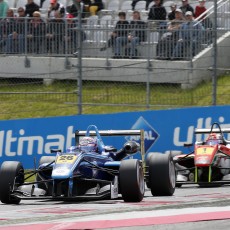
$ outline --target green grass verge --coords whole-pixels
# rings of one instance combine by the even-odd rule
[[[207,81],[203,82],[193,89],[181,89],[180,85],[172,84],[151,84],[149,90],[149,97],[147,97],[146,88],[146,84],[142,83],[132,83],[102,82],[88,81],[83,83],[82,101],[83,103],[82,110],[82,114],[99,114],[134,111],[155,110],[173,108],[197,106],[207,106],[212,105],[213,98],[212,81]],[[0,107],[1,105],[0,116],[0,120],[28,118],[73,115],[78,114],[78,107],[77,85],[76,81],[57,81],[50,85],[45,85],[37,81],[32,82],[27,80],[16,82],[12,80],[1,80],[0,85]],[[217,89],[217,94],[216,105],[222,105],[229,104],[230,78],[226,75],[218,78]],[[150,106],[146,106],[148,101]]]

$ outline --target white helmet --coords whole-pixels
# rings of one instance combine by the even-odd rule
[[[82,137],[79,142],[79,146],[81,150],[88,152],[97,152],[98,150],[97,139],[95,138],[90,137],[86,136],[87,137]]]

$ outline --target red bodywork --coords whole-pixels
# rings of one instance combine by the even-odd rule
[[[219,148],[220,151],[230,156],[230,148],[229,148],[224,145],[220,145]]]

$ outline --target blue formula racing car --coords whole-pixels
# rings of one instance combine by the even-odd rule
[[[59,199],[63,200],[74,199],[86,199],[117,198],[120,193],[124,201],[129,202],[140,202],[143,198],[145,190],[144,177],[142,161],[135,159],[122,160],[130,155],[141,151],[140,144],[134,141],[129,141],[124,144],[123,148],[118,151],[112,146],[106,146],[103,142],[101,136],[118,136],[141,135],[141,130],[117,130],[99,131],[96,126],[92,125],[85,131],[76,131],[75,134],[76,145],[68,148],[65,152],[58,150],[51,150],[52,155],[41,157],[38,168],[29,172],[24,172],[23,166],[20,162],[12,161],[6,161],[1,165],[0,174],[0,198],[2,203],[11,204],[19,203],[23,199]],[[30,175],[35,175],[35,182],[25,182]]]

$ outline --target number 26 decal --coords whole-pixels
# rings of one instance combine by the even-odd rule
[[[76,160],[77,156],[73,155],[62,155],[58,157],[56,162],[57,164],[62,163],[72,163]]]

